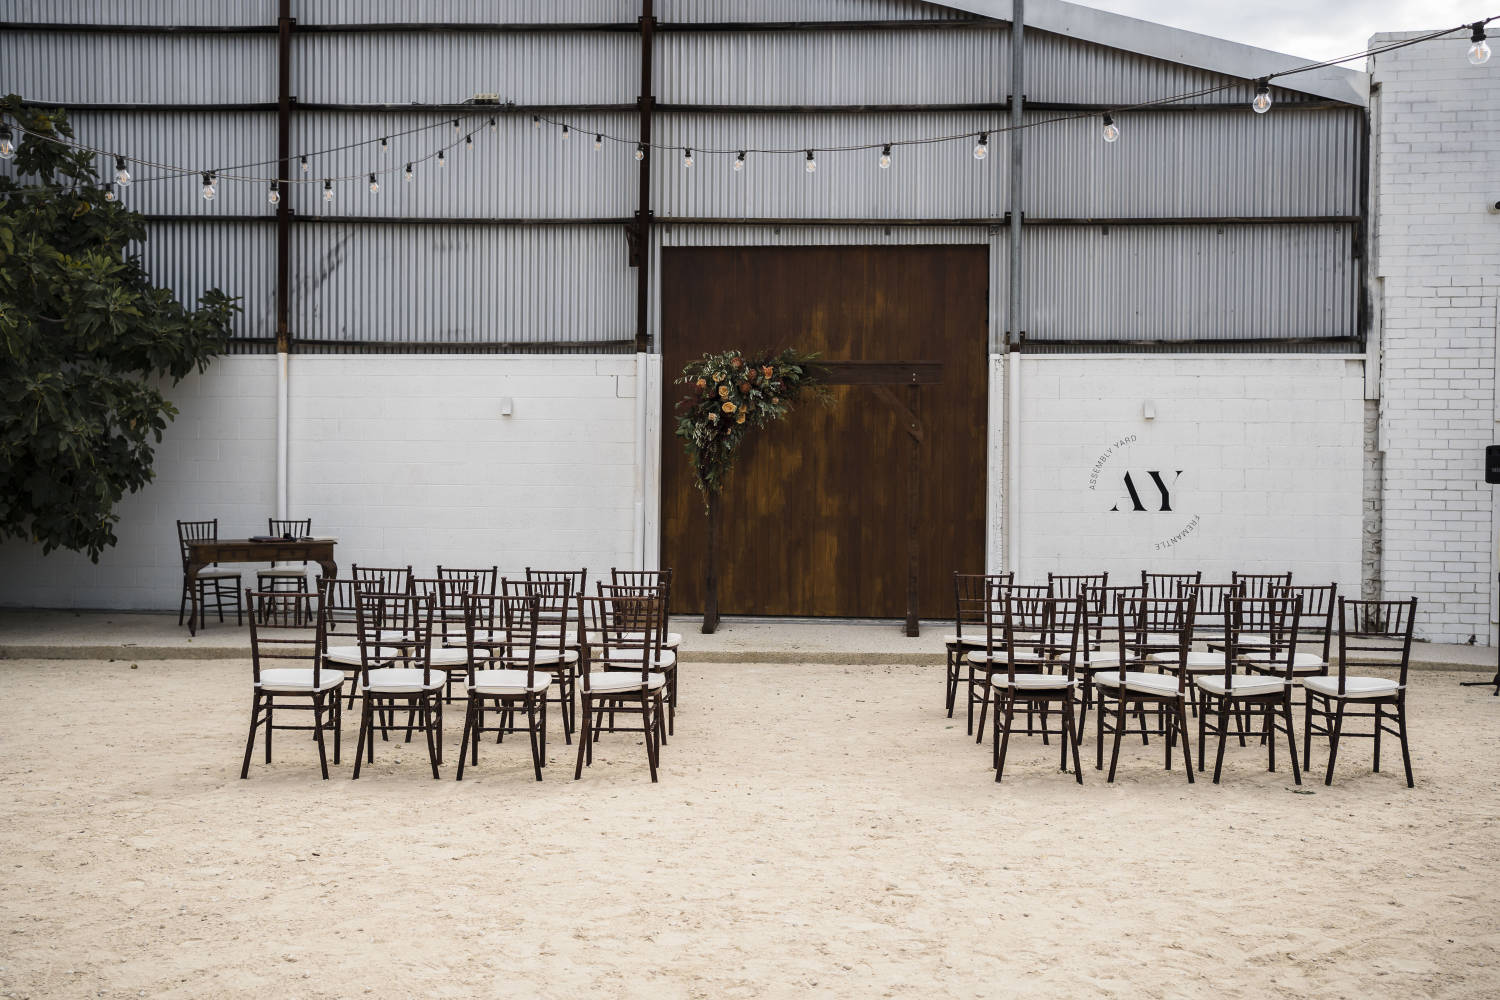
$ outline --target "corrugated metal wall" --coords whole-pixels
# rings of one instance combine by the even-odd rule
[[[449,150],[446,169],[420,159],[455,139],[447,126],[315,158],[286,197],[298,217],[292,246],[291,332],[307,346],[418,344],[626,345],[635,332],[636,271],[628,265],[624,224],[638,208],[637,114],[625,109],[639,94],[639,0],[419,0],[293,0],[300,32],[293,35],[293,151],[330,148],[445,121],[452,113],[407,105],[448,105],[490,92],[522,109],[474,109],[475,148]],[[1278,89],[1272,115],[1252,115],[1248,82],[1035,30],[1027,34],[1026,98],[1033,104],[1125,104],[1228,84],[1193,110],[1120,113],[1121,141],[1104,145],[1096,119],[1037,125],[1024,133],[1028,344],[1346,338],[1359,334],[1357,303],[1362,111]],[[987,160],[974,161],[971,142],[897,147],[890,170],[877,168],[878,150],[839,152],[824,147],[968,132],[1007,123],[1009,27],[1001,22],[934,25],[971,16],[919,0],[657,0],[656,115],[652,166],[653,262],[661,246],[826,243],[989,243],[992,327],[1006,331],[1008,164],[1006,136],[993,135]],[[0,63],[28,99],[78,105],[257,105],[244,110],[75,110],[78,138],[140,158],[218,167],[275,155],[276,45],[274,0],[217,5],[159,0],[128,4],[13,0],[10,20],[103,25],[259,25],[257,33],[137,33],[0,30]],[[221,183],[217,200],[204,202],[197,177],[163,178],[136,164],[125,202],[153,215],[203,219],[154,223],[144,252],[156,275],[192,297],[215,282],[246,299],[237,335],[264,345],[274,330],[274,228],[272,215],[264,184]],[[534,23],[544,20],[593,30],[401,30],[398,25]],[[818,172],[808,175],[802,154],[751,154],[743,172],[732,171],[733,150],[751,147],[816,148]],[[748,22],[929,22],[807,31],[763,30]],[[528,104],[573,123],[571,139],[531,127]],[[838,226],[835,220],[983,221],[986,225]],[[1041,225],[1047,220],[1163,219],[1155,225]],[[968,109],[868,110],[869,106],[960,105]],[[333,202],[322,200],[321,178],[337,177]],[[366,191],[369,171],[383,170],[379,195]],[[680,146],[694,145],[696,166],[682,168]],[[596,131],[626,138],[593,150]],[[1037,108],[1027,124],[1068,114]],[[1300,219],[1269,226],[1234,219]],[[411,184],[399,168],[417,160]],[[269,178],[272,166],[243,170]]]

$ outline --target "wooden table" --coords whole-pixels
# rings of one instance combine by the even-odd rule
[[[191,600],[190,633],[195,635],[199,601],[198,576],[200,570],[216,563],[314,562],[319,565],[325,579],[333,579],[337,573],[337,565],[333,558],[334,538],[319,539],[254,541],[247,539],[188,541],[187,583]]]

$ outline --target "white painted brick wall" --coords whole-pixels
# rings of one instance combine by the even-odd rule
[[[1370,72],[1379,92],[1372,106],[1372,190],[1375,218],[1373,267],[1380,293],[1382,364],[1380,430],[1383,453],[1382,587],[1387,599],[1416,595],[1420,601],[1419,636],[1438,641],[1493,641],[1495,488],[1483,483],[1483,447],[1497,441],[1495,387],[1497,285],[1500,281],[1500,216],[1485,211],[1500,196],[1500,138],[1487,122],[1500,102],[1500,60],[1475,68],[1464,59],[1467,39],[1415,46],[1374,57]],[[1406,36],[1381,34],[1371,44]]]
[[[438,565],[499,565],[504,573],[532,566],[587,566],[596,572],[632,561],[635,469],[635,360],[633,356],[294,356],[290,363],[290,516],[312,518],[315,533],[336,536],[339,566],[413,564],[420,573]],[[261,533],[275,509],[275,358],[226,357],[177,388],[171,396],[182,411],[158,452],[156,482],[121,505],[120,544],[92,566],[86,558],[13,544],[0,549],[0,605],[175,609],[181,583],[174,520],[218,516],[222,538]],[[513,399],[513,416],[500,416],[500,399]],[[244,580],[252,582],[254,566],[245,566]]]
[[[1074,573],[1107,570],[1122,583],[1137,579],[1142,569],[1165,572],[1203,570],[1205,580],[1228,580],[1230,572],[1292,572],[1298,582],[1338,582],[1343,593],[1359,593],[1363,512],[1363,364],[1358,358],[1239,356],[1031,356],[1022,361],[1021,563],[1023,579],[1043,582],[1047,572]],[[1159,470],[1170,489],[1171,511],[1160,511],[1160,492],[1147,473]],[[1134,511],[1123,478],[1128,470],[1146,511]],[[1149,401],[1155,405],[1156,418],[1145,420],[1142,407]],[[1176,543],[1170,542],[1197,517],[1197,524]],[[1132,434],[1137,440],[1119,448],[1114,445]]]

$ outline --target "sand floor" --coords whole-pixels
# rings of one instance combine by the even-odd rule
[[[345,764],[320,782],[311,739],[278,733],[276,761],[237,779],[248,708],[248,663],[227,661],[83,662],[0,661],[0,695],[8,709],[0,743],[0,993],[7,997],[1168,997],[1492,997],[1500,995],[1500,701],[1446,673],[1415,674],[1410,698],[1415,790],[1405,789],[1393,744],[1383,774],[1371,773],[1369,741],[1348,744],[1332,789],[1320,784],[1325,748],[1314,747],[1315,776],[1296,794],[1289,773],[1267,774],[1261,749],[1230,749],[1222,786],[1163,772],[1158,748],[1127,744],[1117,784],[1106,785],[1085,748],[1083,788],[1056,770],[1054,751],[1029,738],[1015,741],[1003,785],[993,784],[988,755],[941,713],[941,667],[685,666],[678,729],[653,788],[636,738],[608,737],[580,783],[554,717],[548,780],[534,783],[522,744],[488,747],[463,782],[432,781],[419,748],[379,747],[376,767],[349,781],[354,718],[346,717]],[[462,715],[446,720],[455,745]]]

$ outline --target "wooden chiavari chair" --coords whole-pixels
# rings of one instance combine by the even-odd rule
[[[355,565],[351,565],[351,576],[360,590],[374,593],[397,594],[412,593],[412,566],[383,568]]]
[[[1078,720],[1080,733],[1086,729],[1088,714],[1094,702],[1093,679],[1095,671],[1117,669],[1120,660],[1117,641],[1120,627],[1121,599],[1127,597],[1142,597],[1142,589],[1137,585],[1085,588],[1085,610],[1092,622],[1093,641],[1083,643],[1080,648],[1081,658],[1076,662],[1075,672],[1079,680],[1081,707]]]
[[[1045,640],[1044,602],[1048,595],[1046,585],[1016,585],[1001,579],[992,579],[987,586],[984,648],[970,650],[966,655],[969,708],[969,732],[976,736],[976,743],[982,743],[985,732],[985,724],[992,688],[992,677],[998,671],[1006,669],[1010,643],[1016,643],[1035,652]],[[1013,627],[1008,635],[1004,629],[1005,603],[1008,597],[1014,598]],[[979,707],[978,726],[974,725],[973,716],[976,703]],[[1028,733],[1034,719],[1028,712]]]
[[[422,578],[414,577],[412,581],[413,592],[430,600],[434,609],[432,644],[430,659],[432,666],[446,673],[445,701],[451,705],[455,685],[463,681],[468,672],[470,659],[465,620],[465,602],[467,597],[474,593],[475,580],[471,577],[435,578]]]
[[[1292,572],[1277,574],[1249,574],[1232,571],[1231,582],[1239,586],[1243,596],[1249,598],[1263,598],[1275,596],[1274,589],[1288,587],[1292,585]]]
[[[1017,607],[1027,600],[1016,596],[1013,588],[1003,597],[1003,639],[1006,652],[1005,673],[990,676],[996,699],[993,741],[995,782],[1001,781],[1014,721],[1016,702],[1025,702],[1029,719],[1039,709],[1044,745],[1049,734],[1062,736],[1060,769],[1066,772],[1068,751],[1072,751],[1076,781],[1082,783],[1074,709],[1075,670],[1081,634],[1087,621],[1084,596],[1041,598],[1041,624],[1045,641],[1032,648],[1016,640]],[[1056,703],[1061,723],[1058,730],[1048,729],[1048,710]],[[1062,673],[1052,673],[1060,666]]]
[[[670,581],[662,583],[635,585],[608,585],[601,583],[596,584],[598,596],[641,597],[658,599],[661,616],[657,626],[662,636],[662,649],[671,656],[663,658],[670,661],[661,668],[668,678],[664,698],[667,713],[666,732],[667,737],[675,734],[675,711],[677,703],[678,674],[677,663],[677,649],[668,641],[674,635],[668,631],[667,611],[670,597]]]
[[[583,766],[592,764],[593,747],[602,729],[604,711],[639,714],[652,782],[658,781],[659,750],[664,728],[663,700],[667,677],[659,668],[672,655],[661,647],[659,598],[631,596],[582,597],[587,642],[591,651],[589,669],[582,674],[581,703],[582,728],[574,780],[581,778]]]
[[[1291,695],[1295,680],[1292,665],[1295,657],[1302,598],[1282,596],[1263,598],[1232,596],[1220,672],[1195,678],[1201,700],[1199,709],[1198,770],[1204,770],[1205,740],[1210,731],[1219,738],[1213,782],[1220,781],[1231,712],[1237,719],[1243,746],[1244,720],[1259,715],[1262,721],[1262,742],[1268,747],[1268,768],[1272,773],[1276,770],[1275,747],[1277,732],[1286,733],[1295,783],[1301,785],[1291,711]],[[1264,656],[1260,673],[1234,673],[1243,653],[1237,641],[1243,626],[1250,621],[1266,628],[1267,645],[1253,647],[1254,654]]]
[[[284,584],[296,591],[307,592],[307,562],[297,565],[272,563],[270,567],[256,570],[258,588],[263,591],[273,591],[282,590]],[[277,538],[303,538],[311,535],[311,519],[286,519],[268,518],[268,535]]]
[[[365,755],[373,765],[375,729],[380,728],[382,739],[388,739],[395,711],[405,706],[408,711],[406,739],[410,743],[414,728],[419,725],[425,734],[433,779],[437,779],[442,756],[442,696],[447,674],[430,663],[433,608],[431,598],[410,593],[379,593],[358,586],[357,611],[358,638],[362,661],[357,680],[362,699],[360,730],[353,776],[357,780]]]
[[[1140,734],[1145,744],[1149,738],[1145,710],[1153,707],[1163,719],[1166,770],[1172,770],[1172,751],[1179,735],[1182,739],[1184,762],[1189,783],[1194,781],[1189,745],[1186,698],[1186,657],[1191,648],[1195,597],[1175,598],[1121,597],[1118,636],[1118,661],[1115,669],[1096,669],[1093,680],[1098,694],[1096,728],[1096,768],[1103,769],[1103,744],[1106,733],[1114,737],[1108,780],[1113,782],[1118,761],[1121,737],[1127,733]],[[1168,629],[1176,636],[1179,667],[1175,675],[1147,672],[1149,652],[1159,652],[1147,638]],[[1127,714],[1133,707],[1139,729],[1128,729]],[[1113,719],[1108,718],[1111,702],[1114,706]]]
[[[1233,599],[1242,595],[1238,584],[1191,584],[1184,587],[1182,596],[1196,597],[1193,636],[1195,641],[1208,644],[1208,650],[1189,649],[1184,660],[1177,650],[1152,652],[1148,658],[1163,672],[1173,674],[1180,668],[1186,670],[1190,706],[1195,712],[1201,709],[1195,678],[1222,673],[1224,662],[1224,649]]]
[[[211,609],[217,612],[219,621],[223,623],[225,608],[234,608],[237,626],[243,623],[241,599],[241,577],[239,571],[219,568],[215,563],[199,569],[196,579],[198,591],[198,628],[206,627],[206,613]],[[192,541],[217,541],[217,519],[196,521],[176,521],[183,575],[178,625],[182,626],[185,612],[189,607],[191,594],[187,575],[189,556],[188,543]]]
[[[1010,572],[995,574],[963,574],[954,572],[955,628],[953,633],[944,636],[946,653],[945,706],[949,719],[953,716],[962,667],[968,651],[985,648],[984,627],[989,583],[994,580],[1007,585],[1013,584],[1014,574]],[[970,714],[972,731],[972,708]]]
[[[324,732],[334,734],[334,765],[340,764],[341,686],[345,678],[341,670],[324,668],[322,661],[325,642],[323,620],[315,605],[315,596],[306,592],[259,592],[246,590],[245,603],[249,607],[254,701],[240,778],[247,778],[257,729],[265,728],[265,762],[271,763],[273,733],[277,730],[313,731],[323,779],[329,778]],[[312,725],[276,724],[276,711],[312,712]]]
[[[508,732],[516,732],[515,719],[524,710],[536,781],[542,780],[542,769],[546,764],[546,695],[553,676],[543,666],[562,661],[561,637],[554,634],[550,640],[539,632],[539,599],[533,596],[519,595],[468,594],[465,601],[466,648],[468,655],[466,678],[468,700],[456,779],[462,780],[467,758],[477,767],[479,742],[485,732],[495,732],[499,741]],[[499,713],[496,726],[485,725],[486,709]]]
[[[538,640],[546,647],[560,649],[562,656],[556,660],[545,658],[537,665],[549,673],[553,681],[546,694],[548,700],[558,705],[564,728],[565,742],[570,746],[576,725],[575,707],[578,679],[588,659],[582,617],[581,595],[573,590],[574,581],[582,576],[560,573],[542,578],[527,580],[501,579],[500,593],[508,597],[531,597],[537,599]]]

